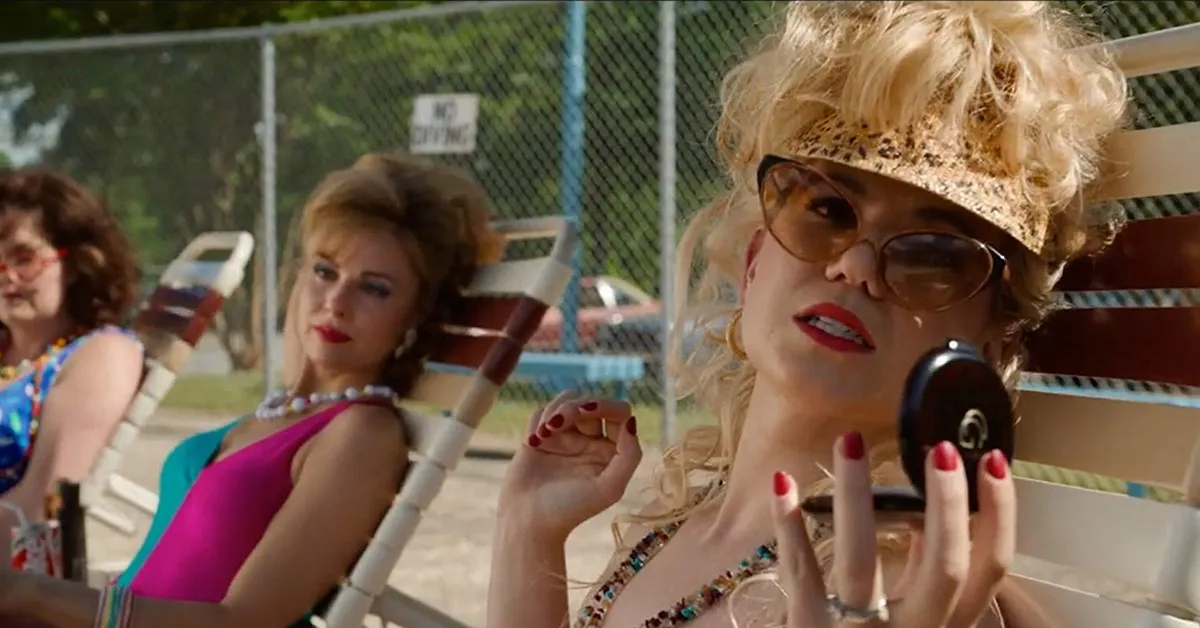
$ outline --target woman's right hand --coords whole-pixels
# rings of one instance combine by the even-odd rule
[[[608,508],[621,499],[640,462],[642,453],[637,436],[636,420],[628,403],[611,399],[584,397],[573,391],[566,391],[531,415],[526,440],[510,464],[500,498],[500,517],[520,517],[522,528],[545,537],[565,539],[577,526]]]

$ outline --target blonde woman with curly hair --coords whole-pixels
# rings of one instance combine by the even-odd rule
[[[489,628],[777,625],[806,628],[860,625],[905,628],[1054,625],[1004,577],[1014,553],[1016,498],[1006,455],[996,450],[983,455],[978,468],[979,512],[971,522],[963,460],[950,442],[934,446],[925,461],[927,507],[919,530],[891,536],[877,529],[870,485],[904,483],[896,461],[896,417],[907,372],[922,355],[953,337],[975,345],[1015,391],[1023,335],[1044,317],[1051,289],[1064,264],[1111,236],[1117,220],[1087,211],[1078,199],[1104,168],[1103,141],[1123,124],[1128,88],[1117,67],[1065,13],[1046,2],[793,2],[780,28],[725,77],[717,138],[730,181],[730,189],[693,219],[682,240],[677,277],[681,287],[700,270],[698,283],[683,293],[683,315],[703,329],[727,320],[718,341],[678,363],[682,392],[715,414],[717,424],[692,430],[666,453],[653,505],[628,519],[612,562],[576,613],[567,608],[564,542],[573,529],[620,499],[642,456],[630,405],[565,392],[531,418],[529,439],[510,467],[500,502],[489,610]],[[832,488],[836,531],[806,521],[797,506],[801,498]]]

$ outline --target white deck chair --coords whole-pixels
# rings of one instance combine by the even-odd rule
[[[464,626],[452,618],[388,586],[387,581],[425,511],[441,489],[446,478],[465,453],[474,432],[496,400],[497,393],[513,371],[525,345],[549,307],[561,299],[571,275],[571,259],[579,238],[573,224],[559,217],[497,223],[497,229],[511,241],[554,237],[553,247],[546,257],[508,261],[480,268],[468,293],[471,303],[465,304],[447,330],[452,336],[432,355],[432,364],[412,394],[410,400],[448,412],[448,416],[406,415],[405,420],[414,458],[402,488],[365,551],[352,570],[323,617],[327,628],[360,628],[368,614],[407,628]]]
[[[85,480],[78,486],[78,505],[70,505],[102,523],[130,536],[136,532],[135,524],[105,506],[102,499],[109,494],[151,515],[157,506],[157,495],[116,474],[123,457],[174,382],[177,374],[228,297],[241,283],[254,247],[254,238],[247,232],[208,232],[193,239],[163,273],[156,288],[143,305],[132,325],[145,347],[145,360],[141,386],[133,401]],[[79,564],[85,557],[86,547],[78,547],[78,553],[71,557],[77,574]],[[82,530],[82,516],[66,512],[63,517],[74,517]],[[210,261],[215,253],[225,253],[216,261]],[[68,526],[64,520],[64,537]],[[76,543],[83,545],[81,535]]]
[[[1021,418],[1016,435],[1019,512],[1016,578],[1064,627],[1115,628],[1197,628],[1200,608],[1200,308],[1200,210],[1193,195],[1189,201],[1126,207],[1132,221],[1105,254],[1074,263],[1058,288],[1068,309],[1054,315],[1030,345],[1031,361],[1017,409]],[[1128,173],[1100,192],[1099,202],[1200,192],[1200,122],[1123,133],[1112,141],[1117,165]],[[1200,66],[1200,23],[1113,42],[1122,68],[1130,78]]]

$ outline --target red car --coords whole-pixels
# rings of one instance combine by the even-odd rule
[[[581,277],[578,283],[579,295],[577,318],[578,348],[582,351],[591,350],[595,343],[598,329],[606,325],[618,325],[627,317],[657,316],[661,310],[661,304],[635,285],[625,280],[610,276]],[[559,351],[563,318],[561,308],[556,306],[547,311],[540,326],[531,339],[527,347],[532,351],[550,352]]]

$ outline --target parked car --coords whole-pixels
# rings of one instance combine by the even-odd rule
[[[656,372],[663,357],[663,348],[666,338],[663,331],[671,327],[664,324],[664,314],[660,311],[652,314],[626,317],[618,324],[605,325],[597,334],[596,351],[604,353],[638,354],[644,356],[649,371]],[[694,328],[693,321],[687,320],[683,331],[682,350],[684,355],[689,355],[694,351],[702,347],[706,341],[704,330]],[[716,320],[710,326],[719,337],[724,331],[724,320]]]
[[[597,332],[603,328],[622,325],[627,319],[660,318],[661,304],[642,289],[630,282],[616,277],[602,276],[582,277],[578,282],[579,296],[576,327],[578,335],[578,348],[582,351],[597,351]],[[561,332],[564,319],[561,308],[557,306],[547,311],[539,327],[527,345],[531,351],[560,351]],[[629,349],[620,353],[636,353]]]

